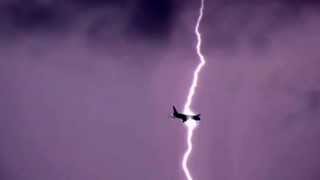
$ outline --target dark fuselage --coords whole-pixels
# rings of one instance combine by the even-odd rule
[[[191,120],[200,121],[200,114],[194,115],[188,115],[180,113],[176,110],[175,106],[173,106],[173,117],[179,119],[181,119],[182,122],[186,122],[187,120]]]

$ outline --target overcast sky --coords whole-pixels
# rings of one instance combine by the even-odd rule
[[[0,0],[0,180],[185,180],[180,164],[186,145],[186,132],[183,124],[170,118],[172,104],[181,111],[192,79],[192,72],[199,61],[194,49],[196,41],[193,31],[201,0],[9,0]],[[194,111],[201,113],[202,120],[194,135],[194,150],[189,164],[194,180],[319,180],[320,150],[320,50],[320,2],[315,0],[304,1],[300,0],[241,0],[237,1],[217,0],[207,0],[201,31],[203,35],[203,49],[207,62],[202,72],[192,106]]]

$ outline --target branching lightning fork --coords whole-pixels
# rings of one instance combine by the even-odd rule
[[[202,38],[201,34],[199,30],[200,26],[203,17],[204,5],[204,1],[206,0],[201,0],[201,4],[197,21],[194,31],[195,35],[196,35],[197,39],[196,51],[198,56],[199,56],[200,62],[196,68],[193,75],[193,79],[187,98],[187,100],[184,106],[184,113],[187,114],[194,114],[194,113],[191,109],[192,99],[195,93],[195,90],[197,86],[198,82],[199,74],[204,66],[206,62],[204,55],[202,53],[201,48],[202,42]],[[184,154],[182,162],[182,167],[184,172],[187,179],[188,180],[193,180],[192,176],[188,168],[187,163],[192,151],[192,140],[193,132],[197,125],[196,121],[191,120],[186,122],[185,124],[187,128],[187,149]]]

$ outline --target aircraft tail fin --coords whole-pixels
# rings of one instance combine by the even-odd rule
[[[173,112],[174,110],[173,114],[178,114],[177,110],[176,109],[174,105],[173,107]]]

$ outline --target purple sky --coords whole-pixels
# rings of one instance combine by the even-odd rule
[[[0,0],[0,7],[0,160],[0,180],[9,180],[185,180],[180,164],[182,154],[186,148],[185,135],[186,131],[182,124],[169,118],[173,104],[182,109],[192,77],[192,72],[199,61],[194,50],[195,40],[193,29],[200,1],[192,0],[179,1],[117,0],[77,0],[57,1],[50,0],[10,1]],[[208,61],[200,77],[200,83],[192,106],[195,112],[201,113],[203,119],[194,136],[194,150],[189,165],[195,180],[319,180],[320,122],[320,30],[319,15],[320,1],[238,1],[208,0],[201,29],[204,39],[203,50]]]

